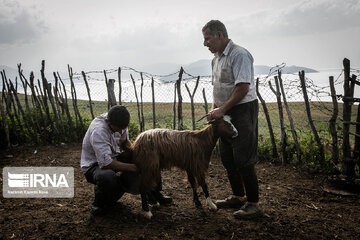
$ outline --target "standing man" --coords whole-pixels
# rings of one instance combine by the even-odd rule
[[[217,20],[210,20],[202,29],[204,40],[204,44],[215,56],[212,63],[213,104],[208,116],[208,120],[220,118],[226,114],[231,116],[232,122],[237,129],[239,134],[232,142],[226,142],[225,139],[221,139],[219,144],[222,163],[226,169],[233,194],[224,200],[219,200],[215,202],[219,208],[231,208],[240,209],[233,213],[236,218],[247,219],[257,217],[262,215],[262,211],[258,203],[259,201],[258,181],[255,169],[255,164],[258,160],[257,152],[258,130],[258,104],[254,80],[253,57],[246,49],[235,44],[228,37],[227,31],[223,23]]]
[[[103,215],[111,206],[115,205],[119,198],[126,192],[137,194],[139,193],[138,187],[139,182],[137,173],[137,168],[135,164],[118,161],[116,156],[119,155],[120,150],[119,146],[122,146],[123,150],[130,148],[131,144],[128,134],[128,126],[130,119],[130,115],[127,109],[123,106],[113,106],[108,112],[101,115],[93,120],[88,129],[83,140],[81,158],[81,168],[85,176],[87,181],[95,185],[95,197],[91,209],[92,215]],[[168,204],[172,202],[171,197],[164,196],[160,193],[161,185],[159,185],[157,191],[153,192],[156,201],[162,204]],[[121,172],[118,176],[115,172]]]

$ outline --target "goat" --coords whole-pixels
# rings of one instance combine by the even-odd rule
[[[201,206],[196,190],[198,185],[200,185],[205,195],[207,204],[211,210],[216,210],[217,208],[210,198],[207,185],[205,181],[205,175],[208,169],[211,155],[214,148],[219,137],[226,138],[235,138],[238,134],[236,129],[232,124],[229,116],[225,116],[219,119],[208,122],[208,126],[200,130],[187,130],[181,131],[165,129],[154,129],[145,131],[138,136],[131,147],[133,154],[133,161],[138,167],[140,174],[140,189],[142,204],[142,209],[146,218],[151,219],[152,215],[146,197],[146,193],[154,189],[160,180],[160,174],[161,170],[176,167],[186,171],[190,183],[193,191],[193,200],[197,208]]]

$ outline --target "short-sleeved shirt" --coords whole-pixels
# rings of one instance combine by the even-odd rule
[[[253,63],[254,61],[252,55],[246,49],[235,44],[230,40],[222,54],[220,56],[216,53],[214,58],[212,61],[212,83],[214,87],[213,96],[214,102],[218,108],[219,107],[222,106],[230,97],[235,87],[239,83],[248,83],[250,84],[248,93],[246,95],[238,104],[249,102],[257,99],[256,91],[256,87],[254,81],[254,72]]]
[[[109,127],[105,120],[107,116],[107,113],[104,113],[92,121],[84,137],[82,145],[81,162],[81,168],[84,173],[92,166],[97,163],[101,169],[102,167],[109,165],[112,161],[112,154],[121,152],[118,144],[128,140],[128,129],[123,130],[123,133],[113,132]]]

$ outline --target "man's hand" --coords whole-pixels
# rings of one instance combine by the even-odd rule
[[[225,114],[225,113],[222,107],[218,107],[220,108],[216,108],[212,110],[208,113],[207,119],[210,120],[214,119],[218,119],[222,118]]]
[[[215,104],[213,104],[213,110],[210,111],[208,115],[208,120],[217,119],[218,119],[224,116],[228,111],[242,100],[249,90],[250,83],[238,83],[235,87],[232,94],[228,100],[221,106],[217,108]]]

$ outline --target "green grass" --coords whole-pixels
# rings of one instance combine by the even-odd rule
[[[317,170],[328,172],[334,171],[334,167],[331,162],[331,144],[332,138],[328,130],[328,124],[332,114],[332,103],[326,102],[310,102],[311,112],[313,120],[325,150],[325,162],[321,161],[318,147],[310,128],[304,102],[290,102],[289,106],[294,122],[302,152],[303,164]],[[32,111],[33,116],[41,126],[41,132],[37,133],[41,140],[41,144],[56,143],[63,142],[80,141],[92,119],[88,100],[77,100],[77,106],[85,125],[78,125],[75,129],[71,129],[70,122],[65,122],[64,127],[66,131],[61,134],[54,133],[48,121],[40,116],[37,111]],[[261,104],[259,104],[259,155],[260,159],[271,160],[271,151],[272,147],[269,137],[269,131],[264,112]],[[156,123],[156,127],[173,129],[174,116],[173,103],[155,103]],[[12,130],[11,142],[17,142],[21,144],[34,144],[33,131],[27,129],[21,130],[17,122],[14,128],[8,118],[8,122]],[[129,127],[130,139],[134,140],[139,133],[139,124],[137,102],[126,102],[122,104],[127,107],[132,118]],[[279,151],[279,141],[281,133],[278,108],[277,103],[267,103],[273,129]],[[285,107],[283,105],[284,122],[287,133],[289,144],[286,149],[291,162],[296,160],[294,144],[290,130],[290,126]],[[153,128],[153,107],[152,103],[147,102],[143,104],[143,109],[145,124],[145,129],[149,129]],[[182,107],[183,121],[183,129],[192,129],[191,107],[191,103],[183,103]],[[104,101],[93,101],[92,106],[95,117],[108,111],[108,103]],[[340,155],[341,155],[342,131],[342,122],[339,120],[342,118],[343,104],[338,103],[339,111],[337,124]],[[195,120],[199,120],[205,113],[203,102],[194,104],[195,110]],[[206,125],[206,119],[196,123],[196,128],[201,129]],[[356,122],[357,104],[352,109],[352,121]],[[19,99],[24,110],[25,110],[25,98],[23,94],[19,94]],[[72,101],[68,99],[68,102],[71,114],[74,115],[74,111]],[[354,145],[355,137],[351,134],[350,139],[351,147]],[[6,141],[3,137],[0,142],[1,148],[5,147]],[[0,128],[1,135],[5,136],[3,125],[1,123]],[[177,107],[176,103],[176,129],[178,128]],[[355,132],[355,126],[351,126],[350,132]],[[216,147],[214,152],[218,155],[218,147]],[[73,126],[76,124],[73,116]],[[64,114],[62,119],[67,119]],[[14,138],[14,132],[18,136]],[[76,137],[73,137],[73,133],[76,133]],[[49,102],[49,109],[52,110]],[[210,103],[207,108],[210,109]],[[273,159],[275,162],[279,159]]]
[[[328,123],[331,116],[333,107],[331,102],[311,102],[310,105],[312,118],[317,129],[328,129]],[[165,128],[173,128],[174,111],[173,110],[173,103],[156,103],[155,105],[156,127]],[[303,102],[292,102],[288,103],[294,122],[295,128],[305,132],[311,130],[306,112],[305,105]],[[267,108],[268,108],[274,133],[280,137],[280,125],[278,108],[277,103],[267,103]],[[152,103],[146,101],[143,105],[143,109],[145,124],[145,129],[149,129],[153,128],[153,114]],[[183,103],[182,107],[183,121],[183,129],[192,129],[191,108],[190,103]],[[262,106],[259,101],[259,135],[263,135],[265,138],[269,136],[267,123]],[[83,119],[91,120],[92,119],[89,106],[89,101],[85,100],[78,100],[77,105],[80,113]],[[95,117],[107,111],[108,109],[108,103],[104,101],[92,101],[93,110]],[[137,106],[136,102],[126,102],[122,104],[127,107],[135,123],[139,123]],[[195,103],[195,120],[197,120],[205,114],[204,103]],[[283,103],[284,122],[287,130],[290,131],[290,124],[288,119],[286,110]],[[338,104],[339,109],[338,120],[340,127],[342,124],[339,119],[342,119],[343,103]],[[357,105],[353,105],[352,110],[352,120],[355,121],[357,112]],[[204,127],[206,120],[203,120],[195,124],[197,129]],[[21,104],[25,110],[24,94],[18,94]],[[176,106],[176,128],[178,128],[178,116],[177,103]],[[73,105],[71,100],[68,100],[70,111],[73,112]],[[351,132],[355,132],[355,126],[351,126]],[[211,109],[211,104],[208,104],[208,109]],[[354,138],[352,135],[352,142]]]

